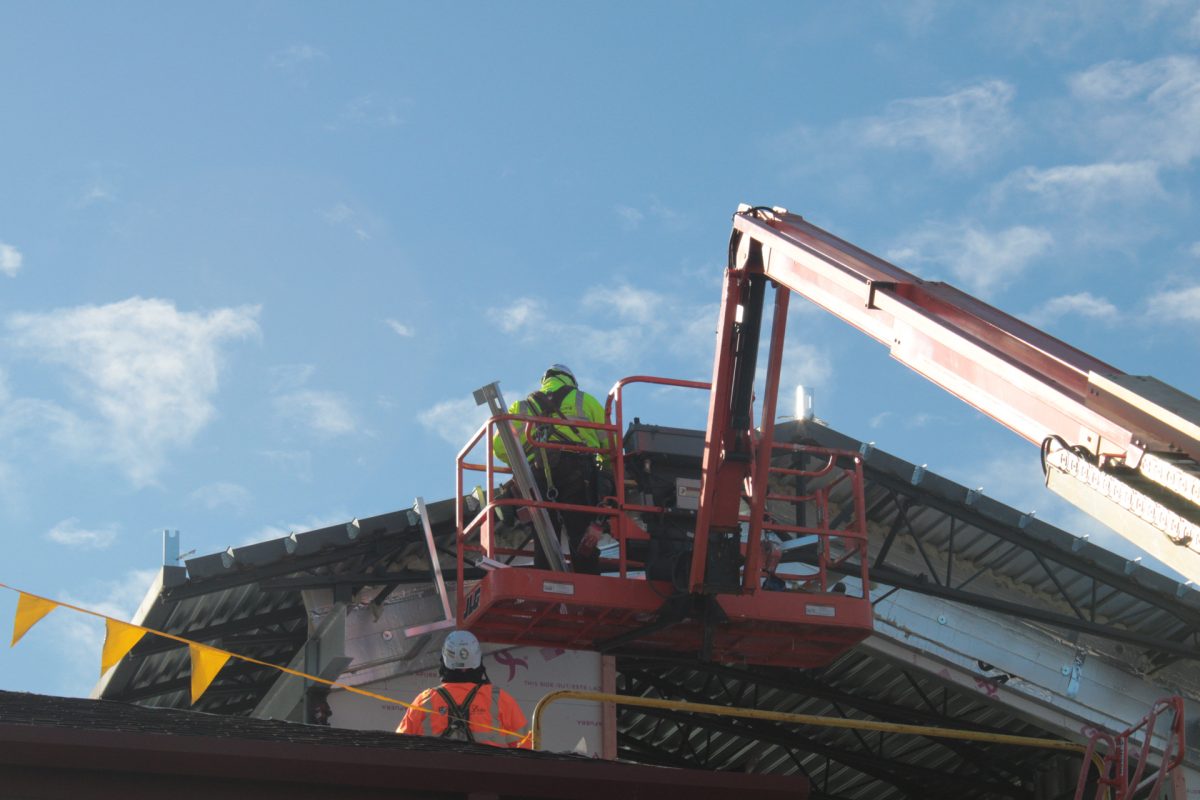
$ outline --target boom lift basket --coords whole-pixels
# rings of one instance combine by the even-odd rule
[[[495,416],[476,433],[457,458],[458,497],[456,618],[458,626],[472,631],[483,640],[518,645],[669,656],[691,655],[718,662],[807,667],[826,665],[872,632],[866,552],[867,539],[861,459],[857,453],[758,441],[773,453],[767,475],[746,481],[739,532],[731,532],[723,549],[708,548],[708,564],[720,559],[733,584],[707,592],[689,592],[692,544],[704,433],[631,424],[623,446],[615,442],[622,425],[622,388],[630,382],[707,389],[706,383],[639,376],[618,382],[609,397],[606,423],[570,422],[610,433],[614,446],[604,451],[618,490],[594,507],[499,497],[496,489],[509,469],[494,462],[492,439],[498,425],[561,424],[562,420],[506,414]],[[533,568],[526,526],[515,521],[525,508],[590,512],[608,523],[599,576]],[[482,474],[488,491],[471,518],[465,495]],[[674,430],[685,446],[655,450],[656,434]],[[754,492],[764,492],[762,517],[756,526],[749,516]],[[535,442],[535,446],[597,453],[582,446]],[[479,580],[464,580],[464,571],[475,566],[487,570]],[[483,463],[470,457],[485,449]]]

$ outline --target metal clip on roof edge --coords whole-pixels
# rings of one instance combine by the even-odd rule
[[[914,468],[911,479],[911,483],[914,487],[920,485],[926,474],[927,469],[927,464],[923,464]]]

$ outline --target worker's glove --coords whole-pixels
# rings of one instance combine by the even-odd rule
[[[590,557],[596,554],[599,548],[599,543],[604,533],[603,523],[599,522],[593,522],[585,531],[576,549],[579,557]]]

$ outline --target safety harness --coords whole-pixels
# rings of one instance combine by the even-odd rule
[[[537,391],[530,394],[527,401],[523,405],[531,406],[536,416],[568,419],[562,412],[562,404],[571,392],[578,392],[577,388],[569,384],[565,384],[551,392]],[[535,441],[579,444],[584,440],[578,428],[567,426],[579,439],[573,440],[560,430],[558,425],[539,424],[534,432]],[[527,458],[538,460],[545,475],[548,499],[552,501],[557,498],[557,490],[554,485],[546,448],[535,448],[526,442],[525,449]],[[574,417],[578,419],[587,419],[581,403],[577,397]],[[522,412],[528,413],[528,409],[522,408]]]
[[[435,687],[437,692],[447,705],[447,725],[441,734],[440,738],[472,742],[476,741],[470,727],[470,704],[483,684],[476,684],[465,697],[461,704],[455,702],[451,694],[442,686]]]

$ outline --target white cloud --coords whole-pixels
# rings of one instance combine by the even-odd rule
[[[814,409],[819,409],[821,396],[817,389],[827,386],[833,375],[832,363],[829,355],[825,350],[810,344],[793,342],[785,344],[781,365],[776,403],[776,417],[793,417],[803,410],[797,407],[797,388],[802,386],[812,395]],[[765,383],[768,360],[769,344],[763,340],[760,346],[755,382],[755,397],[760,398],[765,397]],[[754,413],[762,415],[761,404]]]
[[[539,329],[545,321],[543,306],[540,300],[528,297],[522,297],[510,303],[502,310],[492,309],[489,313],[490,318],[506,333],[515,333]]]
[[[356,429],[357,423],[348,406],[348,402],[344,396],[334,392],[310,390],[299,390],[275,398],[274,403],[279,414],[294,423],[308,428],[322,436],[337,436],[353,433]]]
[[[16,247],[0,241],[0,272],[9,277],[15,277],[22,267],[23,261],[23,257]]]
[[[112,545],[117,535],[116,527],[112,525],[91,529],[81,527],[77,518],[72,517],[59,522],[47,532],[46,538],[56,543],[81,549],[104,549]]]
[[[1048,496],[1035,451],[1024,452],[1010,451],[984,459],[980,459],[953,467],[947,473],[965,473],[966,477],[954,477],[966,485],[982,489],[983,493],[1020,511],[1036,513]]]
[[[1103,63],[1072,75],[1068,79],[1068,85],[1074,95],[1081,99],[1102,102],[1109,102],[1129,100],[1146,93],[1161,84],[1165,77],[1164,71],[1172,59],[1157,59],[1139,64],[1125,60],[1116,60]]]
[[[813,388],[826,386],[834,373],[829,353],[814,345],[802,343],[787,343],[784,348],[780,372],[780,387],[785,396],[798,385]],[[760,362],[764,370],[766,366],[765,354]]]
[[[846,128],[859,131],[860,140],[865,145],[890,149],[914,149],[927,151],[941,164],[953,167],[969,167],[1004,146],[1016,129],[1009,109],[1016,92],[1010,84],[999,80],[991,80],[942,96],[910,98],[893,101],[881,116],[867,119]]]
[[[415,332],[412,327],[397,320],[390,318],[385,320],[386,324],[399,336],[407,338],[413,337]]]
[[[13,345],[47,364],[65,368],[71,397],[95,419],[45,401],[29,400],[22,404],[26,418],[39,418],[56,426],[55,437],[82,454],[118,464],[137,486],[152,483],[171,449],[189,444],[214,414],[212,399],[217,392],[222,343],[258,333],[258,307],[224,308],[206,314],[180,311],[167,300],[135,298],[103,306],[83,306],[42,313],[14,314],[6,321]]]
[[[0,438],[8,448],[15,448],[19,443],[39,449],[44,446],[39,437],[46,437],[57,447],[74,456],[93,456],[109,461],[105,426],[97,422],[84,419],[77,413],[50,401],[20,397],[8,400],[0,409]]]
[[[80,601],[80,605],[108,616],[127,621],[131,619],[144,598],[151,584],[158,576],[158,569],[130,570],[120,579],[109,581],[98,581],[95,590],[87,596],[98,598],[90,601]],[[68,599],[74,598],[69,595]]]
[[[583,294],[582,302],[585,309],[603,313],[614,312],[620,319],[637,323],[645,323],[651,321],[667,304],[667,299],[662,295],[651,290],[634,288],[625,282],[612,286],[592,287]]]
[[[889,411],[885,411],[871,417],[868,422],[868,426],[873,429],[878,429],[884,427],[888,420],[895,416],[895,412]]]
[[[651,219],[676,230],[684,224],[685,219],[681,213],[676,210],[665,205],[655,197],[651,197],[643,209],[626,204],[618,204],[614,210],[620,219],[624,228],[631,230],[639,228],[645,220]]]
[[[582,293],[578,308],[567,312],[559,303],[553,316],[545,312],[546,304],[538,298],[524,297],[489,313],[490,318],[504,333],[513,334],[530,343],[555,342],[564,360],[596,361],[625,366],[640,361],[642,354],[652,350],[660,354],[665,350],[673,355],[691,360],[702,353],[705,360],[711,358],[716,316],[715,305],[690,305],[651,290],[638,289],[623,283],[614,288],[603,286],[589,288]],[[599,324],[590,324],[591,316],[599,317]]]
[[[1013,190],[1028,192],[1058,207],[1068,205],[1085,210],[1104,203],[1128,203],[1162,196],[1164,191],[1158,177],[1159,165],[1151,160],[1121,163],[1109,162],[1084,165],[1071,165],[1042,169],[1026,167],[1011,174],[998,187],[998,194],[1002,195]]]
[[[296,69],[302,65],[328,59],[327,55],[320,49],[308,43],[297,43],[275,53],[271,58],[271,63],[275,68],[286,71]]]
[[[871,417],[868,422],[868,426],[873,429],[892,428],[901,427],[908,430],[928,428],[935,425],[945,426],[947,422],[944,417],[926,412],[918,412],[906,418],[897,420],[897,412],[885,411]]]
[[[637,229],[645,217],[644,213],[633,207],[622,205],[616,205],[615,211],[626,229]]]
[[[190,501],[211,510],[223,507],[228,507],[239,512],[245,511],[250,505],[252,501],[252,495],[247,489],[236,483],[221,481],[197,488],[189,496]]]
[[[898,17],[910,34],[921,34],[927,32],[936,20],[949,5],[945,0],[909,0],[909,2],[898,4],[887,4],[879,8],[880,12]]]
[[[78,208],[86,208],[98,204],[115,202],[117,198],[114,190],[104,183],[98,180],[94,180],[84,188],[76,203]]]
[[[1025,316],[1026,321],[1035,326],[1042,326],[1066,316],[1078,316],[1110,322],[1116,322],[1120,316],[1118,309],[1109,301],[1101,297],[1097,297],[1088,292],[1081,292],[1051,299],[1036,308]]]
[[[1193,256],[1200,259],[1200,242],[1195,242],[1197,243],[1192,244],[1188,252]]]
[[[372,238],[368,229],[368,225],[363,219],[363,215],[357,212],[345,203],[339,203],[321,213],[324,220],[332,226],[343,227],[349,230],[360,240],[365,241]]]
[[[716,344],[716,332],[720,303],[715,302],[704,304],[685,306],[673,312],[665,317],[666,329],[671,334],[666,337],[666,347],[670,353],[688,365],[694,364],[702,368],[700,372],[706,379],[709,374]]]
[[[984,18],[984,26],[1003,38],[1004,45],[1017,50],[1033,48],[1046,51],[1061,57],[1075,48],[1099,27],[1111,22],[1111,14],[1105,3],[1088,0],[1061,0],[1055,3],[1035,4],[1016,2],[987,4],[984,8],[992,12],[992,19]],[[1133,26],[1134,3],[1123,0],[1119,4],[1126,12],[1124,23]]]
[[[954,278],[973,294],[986,295],[1005,288],[1020,276],[1035,259],[1047,251],[1053,242],[1051,234],[1045,229],[1017,226],[993,232],[985,231],[970,222],[952,226],[935,224],[918,231],[888,252],[888,258],[900,264],[923,263],[938,264],[946,266]]]
[[[350,219],[353,215],[352,209],[347,205],[343,203],[339,203],[334,206],[324,211],[322,215],[327,222],[334,225],[343,223]]]
[[[287,537],[292,533],[301,533],[349,523],[353,517],[342,510],[322,516],[311,516],[301,522],[288,522],[265,525],[240,544],[240,546]]]
[[[261,456],[279,470],[284,470],[296,476],[299,480],[307,482],[312,480],[312,453],[308,451],[296,451],[268,450],[259,452]]]
[[[1198,8],[1192,17],[1186,29],[1186,37],[1194,41],[1200,42],[1200,8]]]
[[[461,447],[467,443],[472,435],[486,422],[490,415],[486,406],[477,406],[471,397],[445,400],[418,414],[418,421],[426,429],[456,447]]]
[[[1038,49],[1054,55],[1057,62],[1075,53],[1088,54],[1095,52],[1098,42],[1119,36],[1128,41],[1149,37],[1159,40],[1175,35],[1187,36],[1189,21],[1196,7],[1195,0],[1059,0],[1053,3],[1031,3],[1020,0],[999,0],[979,6],[983,13],[977,16],[983,30],[989,32],[995,42],[1010,50]]]
[[[1070,88],[1076,99],[1085,104],[1083,125],[1089,139],[1103,142],[1120,158],[1132,160],[1152,159],[1174,166],[1185,166],[1200,155],[1200,59],[1188,56],[1171,56],[1140,63],[1125,61],[1110,61],[1074,75],[1068,80]]]
[[[411,105],[411,101],[405,98],[400,99],[368,93],[353,98],[345,104],[336,121],[327,126],[330,130],[337,130],[349,127],[360,127],[365,126],[389,128],[399,127],[407,122],[406,109]]]
[[[10,464],[0,460],[0,500],[10,512],[25,513],[28,505],[28,501],[20,481],[20,473]]]
[[[312,364],[282,364],[269,367],[267,372],[272,390],[276,392],[290,391],[303,387],[316,372],[316,366]]]
[[[1180,321],[1185,322],[1200,322],[1200,284],[1180,289],[1162,291],[1150,297],[1147,302],[1147,310],[1149,318],[1153,321],[1160,322]]]

